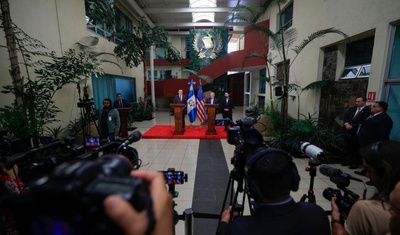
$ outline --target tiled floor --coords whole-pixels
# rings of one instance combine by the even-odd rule
[[[174,199],[177,204],[175,210],[181,215],[186,208],[191,208],[192,202],[196,168],[199,140],[195,139],[190,140],[186,139],[143,139],[130,145],[138,150],[139,156],[143,163],[140,169],[161,171],[170,168],[175,168],[175,170],[183,171],[188,174],[188,182],[181,185],[176,185],[176,191],[180,192],[178,197]],[[336,189],[336,185],[329,180],[329,177],[322,175],[318,170],[314,179],[314,190],[317,204],[321,206],[324,210],[330,210],[330,204],[322,195],[323,191],[328,187]],[[310,173],[304,170],[308,165],[308,158],[303,159],[295,159],[294,162],[296,163],[301,179],[299,190],[291,193],[292,197],[298,202],[303,194],[307,194],[310,184]],[[134,126],[143,134],[152,127],[157,124],[162,125],[174,125],[173,117],[169,116],[169,110],[164,111],[156,111],[153,120],[134,123]],[[223,147],[229,170],[233,169],[230,160],[235,147],[232,145],[228,144],[226,140],[220,140]],[[352,180],[348,189],[356,193],[362,197],[364,188],[364,184]],[[242,108],[237,108],[234,110],[233,121],[242,118],[244,113]],[[184,235],[184,223],[179,221],[176,227],[176,235]],[[344,172],[355,176],[352,170],[337,164],[332,164],[331,167],[338,168]],[[375,188],[367,185],[367,198],[371,197],[375,192]],[[360,176],[365,182],[369,179]],[[197,120],[193,125],[200,125]],[[187,125],[190,122],[186,120]]]

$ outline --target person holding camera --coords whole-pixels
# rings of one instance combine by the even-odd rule
[[[387,204],[391,205],[388,208],[392,216],[390,220],[390,225],[389,223],[391,234],[394,235],[399,235],[400,233],[400,180],[396,185],[394,189],[390,194],[390,202]]]
[[[341,234],[372,234],[376,235],[389,233],[389,223],[390,219],[389,204],[385,203],[391,192],[394,188],[396,184],[400,179],[400,158],[398,154],[400,151],[400,142],[394,141],[383,141],[373,143],[360,149],[360,153],[363,158],[363,164],[366,169],[366,174],[371,180],[377,189],[377,193],[369,200],[358,200],[351,208],[347,218],[342,218],[341,214],[335,201],[335,196],[331,199],[332,212],[331,216],[332,220],[332,229],[334,235]],[[343,224],[343,219],[346,219]]]
[[[286,234],[309,235],[319,235],[330,234],[330,227],[328,218],[324,210],[320,207],[314,204],[306,202],[302,202],[296,203],[290,195],[290,191],[297,191],[299,186],[300,178],[296,166],[293,162],[291,155],[284,151],[273,148],[262,147],[256,150],[254,154],[247,159],[245,170],[245,179],[247,182],[249,197],[253,199],[256,204],[253,214],[249,216],[236,217],[231,221],[233,207],[231,206],[222,213],[220,222],[218,227],[217,234],[252,234],[250,235],[265,234],[279,235]]]
[[[104,205],[106,213],[110,219],[124,231],[128,235],[146,235],[150,234],[155,235],[174,235],[173,208],[173,203],[171,194],[166,190],[164,177],[162,173],[158,172],[137,170],[131,172],[131,175],[141,179],[149,184],[150,197],[151,197],[153,204],[153,210],[155,218],[154,228],[152,227],[152,223],[148,220],[147,211],[138,212],[133,208],[129,202],[117,195],[108,196],[104,201]]]

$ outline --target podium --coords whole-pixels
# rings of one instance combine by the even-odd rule
[[[183,108],[186,106],[183,104],[171,104],[169,105],[173,108],[175,123],[175,131],[172,133],[175,135],[183,135],[184,131],[183,126]]]
[[[118,112],[119,112],[121,127],[121,134],[120,132],[121,137],[127,137],[128,135],[128,120],[129,112],[131,111],[131,107],[128,107],[124,108],[117,108]]]
[[[206,110],[207,108],[208,122],[208,128],[206,132],[206,135],[216,135],[215,123],[216,115],[216,109],[217,109],[219,105],[217,104],[205,104]]]

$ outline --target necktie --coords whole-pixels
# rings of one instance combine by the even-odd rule
[[[122,101],[118,101],[120,102],[120,108],[124,107],[123,106]]]
[[[180,102],[182,102],[182,96],[180,94],[179,98],[180,96]]]
[[[359,114],[360,110],[360,108],[358,106],[356,113],[355,111],[355,115],[352,117],[354,118]]]
[[[211,99],[211,104],[213,104],[213,99]]]

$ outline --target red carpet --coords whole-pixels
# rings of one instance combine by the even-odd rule
[[[157,138],[161,139],[165,138],[172,139],[226,139],[227,137],[227,132],[223,131],[224,130],[224,126],[216,126],[217,135],[206,135],[207,127],[208,126],[195,126],[191,127],[186,125],[186,129],[183,135],[173,135],[173,133],[175,129],[175,127],[170,125],[156,125],[142,135],[142,138],[146,139],[147,138]]]

